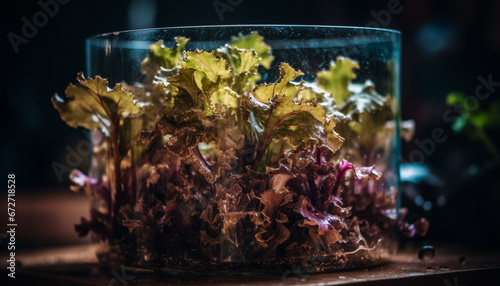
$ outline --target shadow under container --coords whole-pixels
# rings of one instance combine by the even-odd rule
[[[89,38],[86,43],[88,76],[100,76],[109,80],[109,87],[119,82],[142,108],[142,113],[121,117],[119,144],[114,144],[104,135],[95,145],[91,176],[101,181],[112,194],[110,199],[96,199],[91,209],[101,218],[102,233],[94,239],[102,247],[98,257],[103,264],[137,270],[198,273],[261,271],[282,273],[298,267],[307,273],[372,266],[388,261],[397,251],[397,235],[400,145],[399,128],[400,34],[396,31],[366,28],[313,26],[210,26],[153,29],[103,34]]]

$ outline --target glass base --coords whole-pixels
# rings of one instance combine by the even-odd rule
[[[184,258],[171,258],[163,260],[161,264],[143,260],[138,261],[127,260],[117,254],[109,253],[102,253],[98,255],[100,262],[107,267],[117,269],[124,269],[128,272],[135,273],[162,273],[170,275],[191,275],[202,276],[225,275],[283,275],[288,276],[317,273],[328,272],[352,270],[377,266],[389,262],[397,250],[397,244],[391,242],[391,248],[386,245],[378,245],[370,249],[360,249],[352,253],[313,255],[289,258],[266,260],[238,262],[213,262]]]

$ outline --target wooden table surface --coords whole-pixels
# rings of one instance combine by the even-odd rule
[[[440,285],[445,286],[500,285],[500,251],[475,251],[463,246],[437,246],[434,259],[427,261],[423,261],[418,258],[418,249],[399,252],[390,263],[376,267],[347,271],[315,274],[309,273],[284,273],[280,275],[187,276],[176,276],[164,274],[141,274],[124,271],[106,270],[100,268],[91,246],[86,245],[48,249],[44,249],[16,254],[17,260],[21,262],[21,266],[17,267],[15,280],[7,277],[4,258],[2,256],[1,280],[16,283],[3,285],[24,285],[34,282],[38,285],[213,285],[346,285]]]

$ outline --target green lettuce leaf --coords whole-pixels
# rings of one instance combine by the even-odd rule
[[[259,85],[250,93],[245,96],[247,105],[250,110],[250,120],[251,126],[259,141],[254,162],[253,168],[261,170],[268,160],[276,157],[273,151],[278,149],[282,154],[282,148],[275,146],[273,139],[279,139],[281,143],[288,142],[293,150],[304,143],[315,145],[324,145],[334,153],[338,150],[344,139],[334,131],[336,118],[329,114],[325,108],[318,103],[317,98],[325,99],[326,94],[313,86],[303,82],[297,83],[289,82],[304,73],[294,70],[288,63],[282,63],[279,67],[280,77],[275,83]]]
[[[348,89],[348,86],[351,80],[356,78],[356,73],[352,70],[360,68],[358,62],[344,57],[337,57],[336,61],[332,61],[328,70],[326,71],[321,71],[317,73],[317,82],[319,87],[332,94],[333,97],[338,105],[343,104],[346,99],[352,94]]]
[[[79,73],[77,79],[78,85],[70,84],[65,91],[67,101],[64,100],[56,94],[52,99],[53,106],[58,110],[61,117],[68,125],[75,128],[82,127],[91,130],[100,130],[109,136],[113,128],[119,128],[120,120],[129,115],[137,114],[141,112],[140,106],[134,102],[132,94],[124,91],[121,84],[116,84],[113,90],[108,89],[108,81],[98,76],[94,78],[85,78],[83,73]]]
[[[339,108],[340,111],[350,119],[355,121],[360,122],[360,118],[363,114],[374,113],[385,108],[389,107],[390,102],[388,98],[376,93],[374,83],[368,80],[360,87],[362,88],[360,92],[351,95]]]
[[[343,139],[334,131],[335,123],[335,119],[328,119],[324,108],[316,103],[309,104],[305,102],[295,103],[286,96],[278,96],[273,103],[273,106],[262,136],[264,142],[267,142],[272,136],[278,138],[289,138],[291,143],[296,146],[308,140],[313,140],[325,146],[335,153],[341,146]]]
[[[135,102],[142,108],[141,117],[144,121],[144,130],[149,131],[153,130],[155,128],[155,124],[160,114],[164,113],[165,110],[173,108],[173,100],[171,95],[170,88],[163,83],[140,85],[139,84],[133,85],[129,85],[122,83],[124,90],[132,94]]]
[[[232,77],[226,60],[215,54],[215,52],[197,51],[192,52],[187,52],[186,57],[181,63],[181,67],[184,69],[194,69],[193,77],[198,89],[203,92],[214,91],[229,85]]]
[[[270,100],[276,96],[285,95],[290,98],[295,98],[301,89],[301,85],[296,85],[289,83],[297,77],[304,74],[299,70],[297,71],[291,67],[288,63],[282,62],[279,67],[280,73],[279,79],[275,83],[271,84],[265,84],[257,86],[252,92],[253,96],[259,101],[266,104],[269,104]]]
[[[260,61],[255,51],[253,50],[249,50],[234,48],[228,45],[217,49],[217,53],[224,57],[228,62],[231,69],[234,75],[238,75],[247,72],[256,72],[256,69],[259,65]]]
[[[220,104],[227,107],[228,108],[234,113],[236,112],[239,107],[239,100],[238,102],[239,95],[229,87],[225,87],[216,91],[211,94],[211,102],[215,105]]]
[[[58,110],[61,117],[68,125],[76,128],[78,126],[92,130],[100,130],[110,138],[113,155],[113,174],[109,173],[109,178],[114,180],[117,195],[122,192],[122,185],[120,165],[122,159],[121,155],[125,154],[130,145],[119,137],[123,131],[121,127],[124,121],[130,116],[138,115],[141,111],[141,107],[134,102],[132,94],[126,92],[121,84],[116,84],[114,89],[108,89],[108,80],[97,76],[94,78],[84,78],[83,73],[79,73],[77,79],[78,85],[70,84],[65,91],[67,101],[62,100],[59,96],[55,95],[52,99],[53,106]],[[119,210],[113,207],[112,212],[115,213]]]
[[[258,34],[258,32],[252,32],[248,35],[243,35],[241,34],[237,37],[232,37],[232,43],[231,47],[236,48],[247,50],[254,50],[258,57],[260,65],[261,65],[267,69],[269,69],[274,58],[271,53],[271,47],[264,42],[263,37]]]
[[[259,120],[262,132],[260,135],[256,158],[254,165],[254,169],[263,169],[265,165],[272,162],[261,161],[262,158],[273,158],[275,154],[270,154],[274,149],[279,150],[282,154],[284,150],[271,146],[275,139],[279,139],[281,143],[288,142],[293,150],[303,144],[314,145],[323,145],[334,153],[340,148],[344,139],[334,130],[336,119],[327,117],[326,110],[316,102],[309,103],[305,102],[296,102],[284,95],[281,96],[277,96],[272,100],[268,111],[261,112],[256,114],[261,117]]]
[[[172,94],[174,98],[174,105],[186,110],[191,109],[196,109],[203,110],[206,116],[214,115],[215,109],[212,100],[212,94],[231,85],[232,79],[231,71],[229,69],[227,61],[213,52],[197,51],[187,52],[185,57],[181,62],[179,72],[175,75],[168,78],[168,81],[172,87]],[[214,96],[217,100],[222,101],[217,95],[216,93]]]
[[[366,81],[364,84],[352,88],[356,93],[351,95],[339,108],[339,112],[344,116],[340,118],[337,130],[346,138],[347,144],[343,147],[344,157],[359,160],[363,160],[364,164],[370,165],[375,163],[377,150],[386,147],[385,140],[392,137],[391,132],[394,132],[393,128],[387,128],[394,125],[393,121],[395,112],[393,108],[393,98],[389,96],[384,97],[376,92],[374,84],[370,81]]]
[[[178,68],[180,61],[184,56],[185,47],[189,40],[188,38],[180,37],[175,38],[176,43],[172,49],[165,47],[162,40],[159,41],[148,47],[151,52],[142,62],[141,65],[142,73],[146,75],[146,83],[150,83],[154,81],[155,77],[160,76],[160,78],[164,79],[166,75],[171,74],[173,69]],[[160,71],[164,71],[161,74]]]
[[[233,82],[232,89],[241,94],[254,88],[257,82],[261,77],[257,70],[260,62],[255,51],[253,50],[248,50],[233,48],[227,45],[218,49],[217,53],[227,60],[233,76]]]

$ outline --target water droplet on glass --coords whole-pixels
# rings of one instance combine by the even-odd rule
[[[434,271],[437,269],[433,267],[427,267],[426,270],[429,271]]]
[[[451,269],[447,266],[439,266],[439,270],[449,270]]]
[[[464,256],[460,256],[459,258],[459,262],[463,264],[465,263],[466,257]]]
[[[419,250],[418,254],[418,258],[425,261],[431,260],[434,258],[435,254],[435,248],[432,246],[424,246]]]

